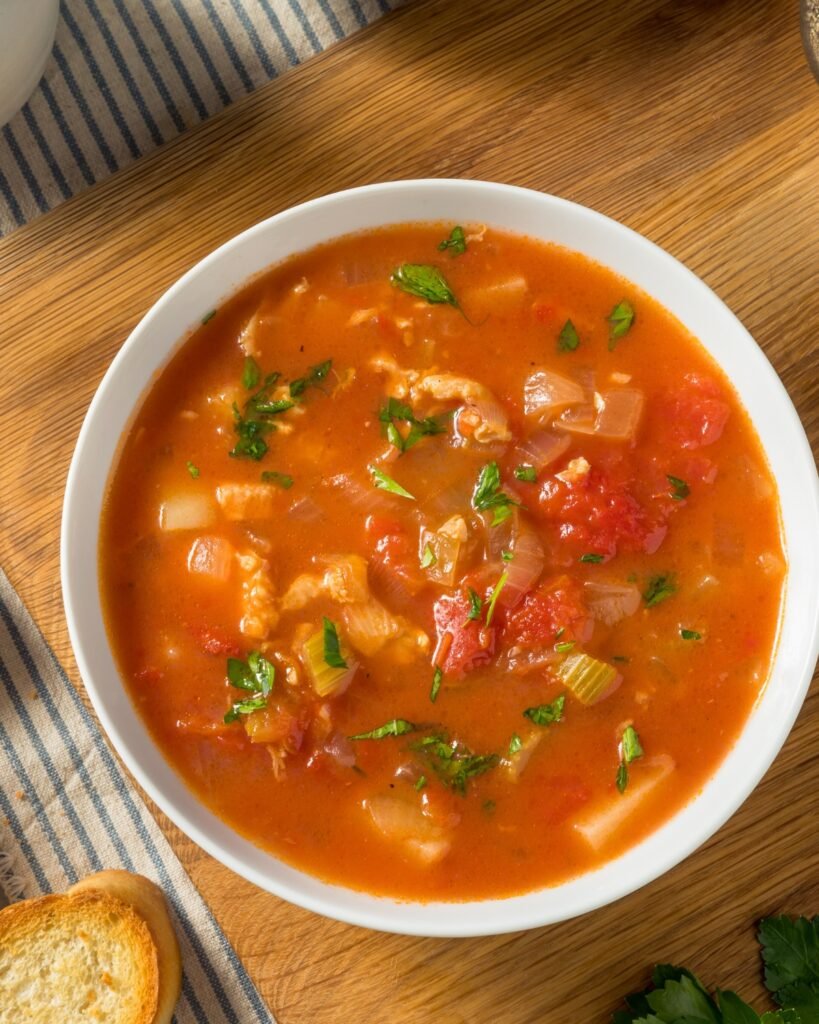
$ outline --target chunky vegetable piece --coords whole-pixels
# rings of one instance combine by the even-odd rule
[[[573,253],[482,227],[452,222],[389,228],[339,240],[287,261],[250,283],[192,335],[153,384],[122,446],[102,522],[101,585],[113,649],[127,686],[163,754],[204,802],[231,826],[287,862],[332,882],[405,899],[474,899],[505,896],[557,883],[603,864],[646,836],[698,792],[731,747],[762,687],[773,648],[785,566],[779,538],[776,495],[761,449],[727,380],[677,322],[635,287]]]

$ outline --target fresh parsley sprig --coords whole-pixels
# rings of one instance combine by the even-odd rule
[[[500,489],[500,472],[497,462],[493,461],[488,463],[481,469],[473,495],[472,502],[473,508],[477,511],[493,510],[492,526],[496,526],[505,521],[512,513],[512,508],[521,504]]]
[[[447,428],[446,422],[451,414],[446,414],[435,417],[431,416],[418,420],[410,406],[391,397],[379,412],[379,419],[383,426],[385,435],[391,444],[402,454],[411,448],[424,437],[446,433]],[[399,422],[409,423],[409,431],[403,435],[397,426]]]
[[[234,703],[224,717],[224,723],[229,724],[236,721],[240,715],[245,715],[264,708],[274,685],[275,669],[274,665],[258,652],[252,650],[248,655],[246,661],[232,657],[227,659],[227,677],[232,687],[249,692],[250,696]]]

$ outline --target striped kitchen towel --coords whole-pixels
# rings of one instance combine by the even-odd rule
[[[182,993],[174,1019],[177,1024],[270,1024],[274,1021],[235,953],[141,799],[124,774],[97,727],[4,574],[0,570],[0,884],[10,900],[61,890],[89,873],[107,868],[121,868],[147,875],[162,887],[171,908],[184,962]]]
[[[115,0],[62,0],[55,45],[41,83],[24,108],[0,132],[0,236],[50,209],[218,111],[233,101],[398,6],[401,0]]]

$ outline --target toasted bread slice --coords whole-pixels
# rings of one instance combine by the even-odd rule
[[[132,906],[107,892],[90,890],[69,895],[49,895],[15,904],[0,912],[0,1024],[49,1024],[94,1021],[100,1024],[154,1024],[158,1001],[159,977],[157,949],[146,921]]]
[[[151,1024],[170,1024],[181,989],[181,959],[177,939],[171,923],[165,899],[161,889],[145,877],[122,870],[105,870],[86,877],[68,890],[68,895],[91,891],[102,891],[132,906],[147,924],[157,950],[159,977],[157,1006]]]

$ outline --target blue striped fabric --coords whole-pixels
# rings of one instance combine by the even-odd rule
[[[0,131],[0,237],[162,144],[255,88],[398,6],[401,0],[105,0],[62,0],[55,46],[42,81],[24,109]]]
[[[241,963],[145,806],[110,751],[101,734],[8,581],[0,571],[0,887],[11,900],[61,890],[93,871],[118,867],[146,875],[160,885],[169,901],[183,957],[183,991],[174,1019],[177,1024],[272,1024],[273,1020]]]

